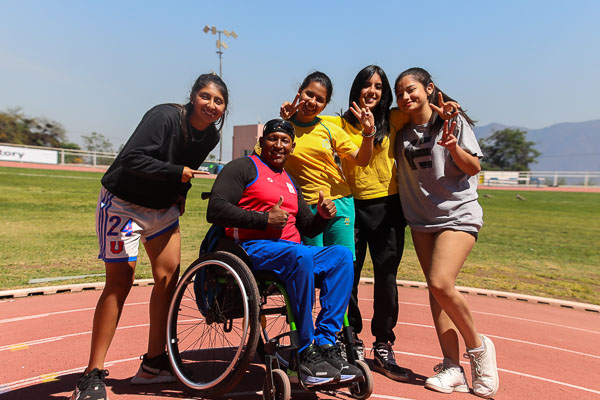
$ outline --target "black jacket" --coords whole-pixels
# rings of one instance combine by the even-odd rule
[[[213,124],[203,131],[198,131],[188,124],[189,138],[185,138],[180,122],[180,107],[173,104],[163,104],[150,109],[144,116],[134,132],[103,177],[101,182],[104,187],[119,198],[144,207],[155,209],[167,208],[173,205],[179,195],[186,195],[192,183],[182,183],[181,179],[184,166],[197,169],[216,145],[221,137]]]

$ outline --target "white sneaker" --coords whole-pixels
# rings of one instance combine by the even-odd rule
[[[484,348],[483,350],[468,350],[464,357],[470,359],[473,391],[477,396],[485,398],[491,398],[498,392],[499,386],[499,381],[496,357],[495,347],[492,341],[484,335],[480,335]]]
[[[468,393],[469,391],[464,371],[462,367],[453,364],[449,358],[444,358],[443,362],[434,367],[435,375],[427,379],[424,386],[429,389],[443,393],[459,392]]]

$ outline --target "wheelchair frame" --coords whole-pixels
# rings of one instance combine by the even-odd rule
[[[347,359],[362,371],[364,377],[355,382],[337,382],[325,385],[307,386],[299,377],[298,343],[299,339],[287,292],[273,272],[252,272],[250,258],[241,247],[226,237],[214,238],[222,233],[218,227],[213,226],[208,232],[200,253],[212,250],[202,255],[188,267],[179,280],[169,311],[167,327],[167,351],[174,374],[187,390],[204,397],[216,397],[231,391],[240,381],[257,351],[267,368],[263,388],[263,399],[289,400],[291,393],[290,378],[287,371],[294,370],[300,385],[305,391],[319,391],[349,388],[351,395],[358,399],[367,399],[373,391],[372,373],[366,363],[355,359],[352,343],[352,329],[345,315],[343,326]],[[267,315],[285,316],[289,331],[284,331],[284,325],[278,322],[279,331],[272,338],[267,321]],[[269,306],[269,299],[273,299],[276,294],[282,296],[284,305]],[[196,285],[202,286],[203,290],[197,291]],[[206,247],[206,240],[213,242]],[[242,299],[242,305],[235,304]],[[216,348],[221,343],[224,348]],[[233,346],[235,340],[239,345]]]

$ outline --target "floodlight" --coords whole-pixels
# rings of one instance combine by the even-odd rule
[[[221,40],[221,33],[225,34],[228,37],[232,37],[235,39],[239,36],[233,31],[219,30],[214,26],[209,27],[207,24],[203,29],[204,33],[208,34],[209,30],[215,36],[218,32],[218,38],[216,42],[217,51],[216,51],[219,56],[219,76],[222,77],[222,60],[223,50],[228,48],[227,44]],[[219,161],[223,160],[222,159],[222,145],[223,141],[221,140],[219,143]]]

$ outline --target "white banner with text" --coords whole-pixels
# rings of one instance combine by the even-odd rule
[[[45,150],[25,148],[21,147],[3,146],[0,145],[0,160],[5,161],[10,161],[27,162],[49,164],[58,164],[58,151],[52,150]]]

